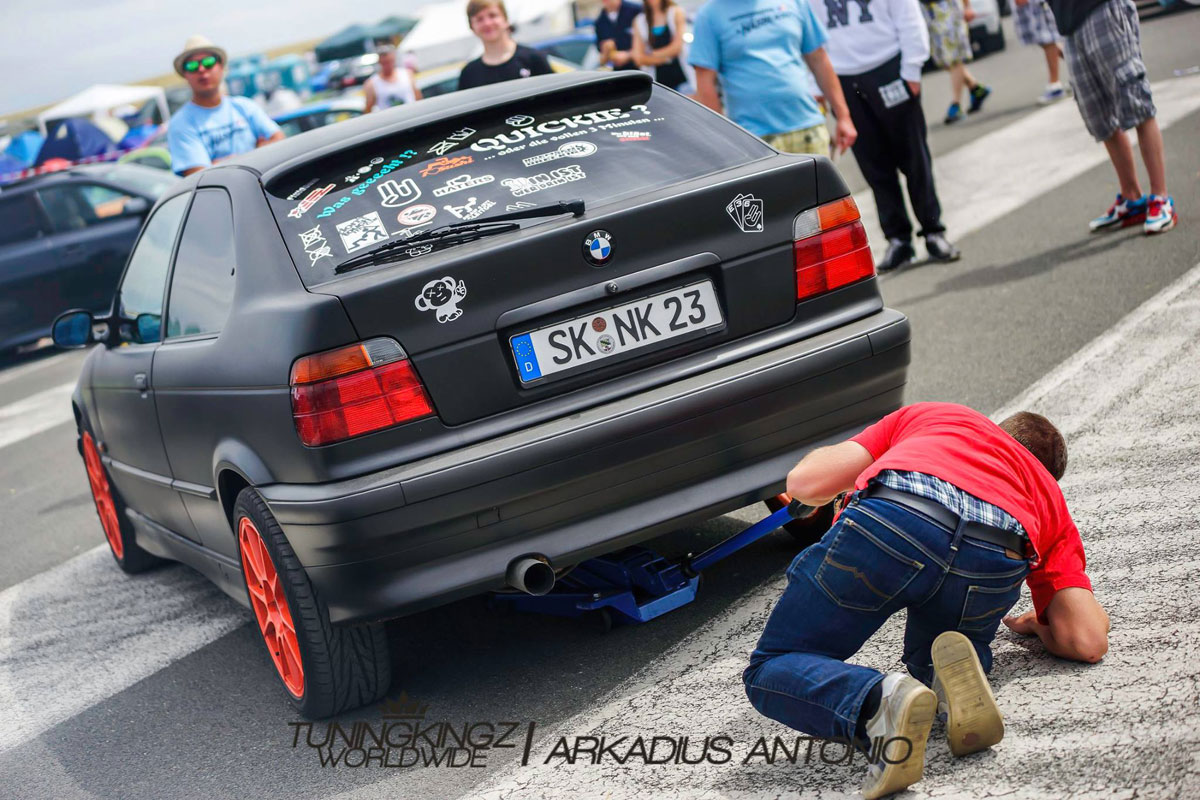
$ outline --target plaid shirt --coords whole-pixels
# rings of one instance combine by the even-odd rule
[[[890,470],[884,470],[873,479],[892,489],[931,499],[970,522],[981,523],[1025,536],[1026,532],[1018,521],[1008,513],[994,505],[985,502],[939,478],[919,472]]]

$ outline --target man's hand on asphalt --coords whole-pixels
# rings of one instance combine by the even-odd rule
[[[1018,634],[1028,636],[1037,634],[1040,627],[1045,628],[1036,622],[1036,616],[1035,611],[1031,610],[1017,616],[1007,616],[1002,619],[1003,623],[1011,630]]]

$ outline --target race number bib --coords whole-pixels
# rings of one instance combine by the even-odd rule
[[[909,94],[902,78],[879,87],[880,96],[885,108],[891,108],[900,105],[909,99]]]

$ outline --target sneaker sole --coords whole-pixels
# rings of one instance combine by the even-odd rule
[[[1109,230],[1117,228],[1124,228],[1139,224],[1144,224],[1146,217],[1146,212],[1136,214],[1119,219],[1112,222],[1100,225],[1090,225],[1090,232],[1095,233]]]
[[[1177,214],[1173,214],[1172,218],[1164,227],[1156,229],[1149,228],[1145,228],[1145,233],[1148,235],[1154,235],[1166,232],[1172,229],[1177,224],[1178,218]]]
[[[942,684],[948,707],[946,729],[951,751],[957,757],[980,751],[1000,742],[1004,734],[1003,720],[973,645],[963,634],[955,632],[946,632],[936,638],[932,647],[933,666]]]
[[[924,770],[926,745],[937,707],[937,697],[932,690],[925,688],[920,691],[915,691],[906,696],[896,715],[898,721],[895,736],[906,738],[911,744],[911,751],[903,761],[885,765],[879,780],[872,787],[862,789],[863,800],[873,800],[902,790],[922,779]]]

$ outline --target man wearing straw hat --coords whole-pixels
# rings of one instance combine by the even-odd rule
[[[173,169],[178,175],[188,175],[223,159],[284,138],[283,131],[251,99],[240,97],[228,97],[223,94],[224,67],[227,53],[205,37],[196,34],[188,39],[182,51],[174,60],[175,71],[185,79],[192,91],[192,99],[171,118],[168,128],[168,143]]]

